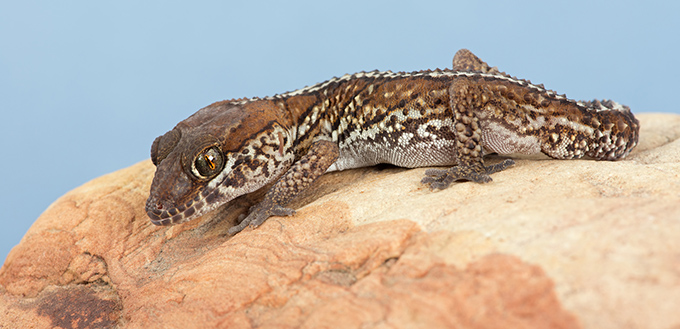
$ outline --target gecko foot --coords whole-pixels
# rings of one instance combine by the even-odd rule
[[[515,162],[511,159],[507,159],[499,163],[486,167],[479,163],[468,166],[462,166],[460,165],[446,169],[428,169],[425,173],[426,177],[421,180],[421,183],[429,185],[432,190],[439,189],[445,189],[454,181],[466,180],[481,183],[486,183],[492,181],[490,174],[501,171],[514,164]]]
[[[249,214],[237,225],[229,229],[228,234],[233,235],[240,232],[248,226],[255,228],[262,224],[271,216],[290,216],[295,214],[295,210],[290,208],[283,207],[279,205],[263,201],[252,207],[251,208]]]

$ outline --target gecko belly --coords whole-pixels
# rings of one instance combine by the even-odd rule
[[[487,153],[510,154],[516,153],[525,154],[536,154],[541,152],[541,147],[540,140],[536,135],[530,134],[522,134],[508,128],[497,122],[491,121],[482,121],[482,142]]]
[[[434,143],[430,142],[423,142],[409,143],[408,145],[400,146],[386,141],[383,143],[376,142],[372,143],[354,143],[350,145],[341,145],[339,158],[327,171],[335,171],[370,166],[384,163],[409,168],[433,166],[450,166],[456,164],[456,156],[452,150],[454,146],[454,141],[441,139]]]

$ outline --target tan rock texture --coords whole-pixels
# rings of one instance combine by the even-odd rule
[[[425,169],[406,169],[383,166],[327,174],[293,205],[299,211],[294,217],[269,219],[262,227],[229,237],[226,232],[240,214],[262,194],[246,196],[201,219],[170,228],[151,225],[143,210],[154,169],[149,160],[94,180],[62,196],[43,213],[9,255],[0,272],[0,328],[423,328],[680,328],[680,115],[641,113],[641,143],[625,161],[607,162],[584,160],[558,161],[540,157],[518,160],[515,166],[494,175],[492,184],[458,183],[443,191],[432,192],[419,183]]]

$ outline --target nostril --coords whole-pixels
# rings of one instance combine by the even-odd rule
[[[163,210],[164,208],[163,204],[161,202],[157,202],[156,205],[156,209],[159,210]]]

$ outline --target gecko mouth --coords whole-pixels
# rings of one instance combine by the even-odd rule
[[[204,190],[192,199],[182,204],[176,206],[169,202],[158,199],[154,197],[149,197],[145,207],[147,214],[153,224],[161,226],[166,226],[178,224],[192,220],[199,217],[223,204],[225,199],[223,194],[217,188],[211,191]]]
[[[146,207],[146,211],[153,224],[161,226],[165,226],[177,224],[191,220],[200,215],[200,210],[204,207],[205,203],[198,195],[192,200],[190,200],[184,204],[176,207],[169,207],[162,202],[150,199],[147,202]]]

